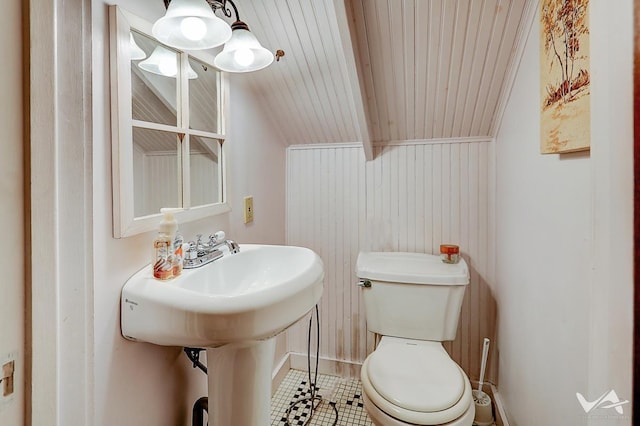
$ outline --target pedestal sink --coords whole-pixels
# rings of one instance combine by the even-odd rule
[[[209,418],[212,425],[264,426],[269,424],[271,379],[275,347],[275,336],[303,317],[318,301],[322,294],[324,272],[321,260],[314,252],[306,248],[287,246],[249,245],[243,244],[238,254],[225,254],[221,259],[197,269],[183,271],[182,275],[170,281],[159,281],[153,278],[150,266],[145,267],[130,278],[123,287],[121,301],[121,321],[122,333],[125,338],[159,345],[207,348],[209,398]]]

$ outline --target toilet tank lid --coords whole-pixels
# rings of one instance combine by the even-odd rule
[[[442,262],[439,256],[422,253],[396,252],[359,252],[356,268],[356,275],[362,279],[403,283],[442,285],[467,285],[469,281],[469,271],[466,263],[462,257],[457,264],[449,264]]]

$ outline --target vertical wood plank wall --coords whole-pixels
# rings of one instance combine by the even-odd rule
[[[471,281],[465,296],[456,341],[444,343],[447,350],[474,381],[479,376],[482,341],[484,337],[495,338],[496,309],[494,296],[490,287],[492,230],[490,203],[490,166],[493,144],[490,140],[452,140],[398,143],[375,147],[375,160],[366,163],[360,145],[312,146],[297,145],[289,147],[287,157],[287,244],[309,247],[319,254],[325,265],[325,287],[320,306],[321,328],[320,357],[360,364],[373,349],[373,335],[366,331],[363,307],[354,273],[359,250],[386,251],[408,251],[438,253],[440,243],[454,243],[460,245],[462,253],[470,267]],[[307,353],[307,321],[302,321],[288,331],[288,351],[296,353]],[[489,366],[486,377],[495,381],[494,372]]]

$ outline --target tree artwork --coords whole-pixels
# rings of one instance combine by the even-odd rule
[[[590,128],[589,124],[590,104],[588,0],[542,0],[540,8],[541,77],[541,113],[541,153],[560,153],[590,149]]]

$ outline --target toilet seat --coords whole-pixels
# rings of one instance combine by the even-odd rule
[[[450,422],[462,416],[472,404],[472,397],[470,384],[464,372],[449,356],[439,342],[422,341],[384,336],[377,348],[364,362],[361,371],[362,386],[369,399],[380,409],[396,419],[407,423],[423,425],[436,425]]]

